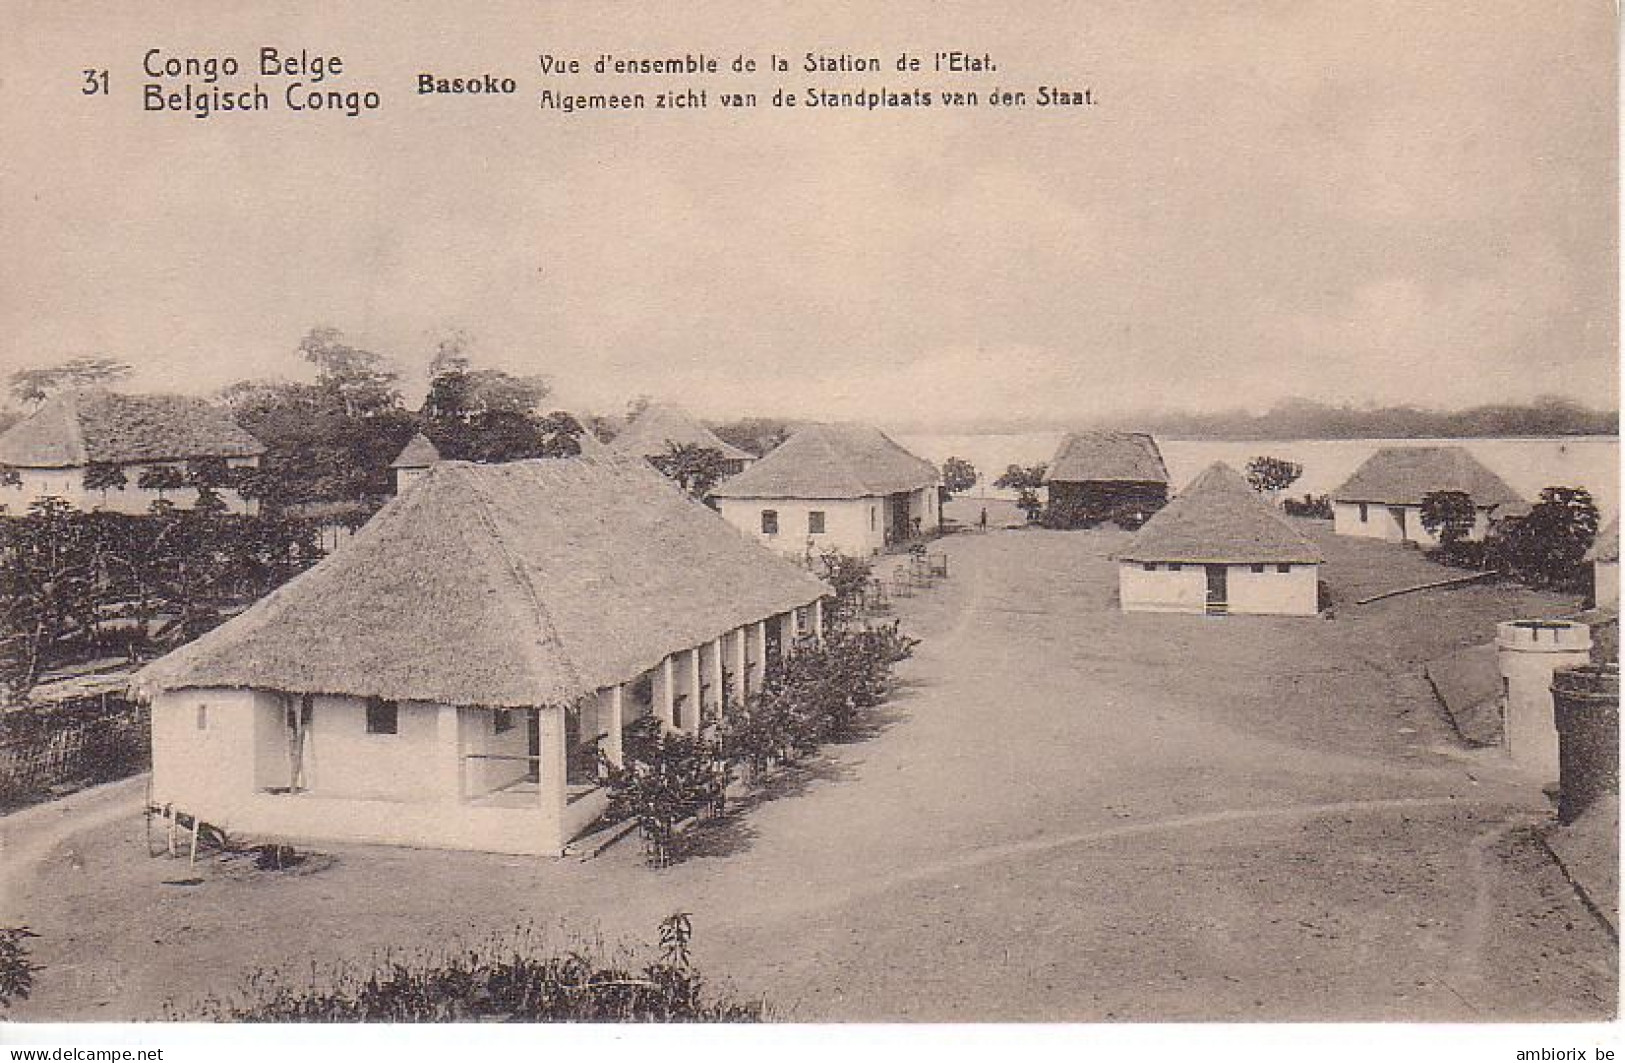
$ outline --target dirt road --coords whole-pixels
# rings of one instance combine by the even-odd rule
[[[257,965],[300,971],[414,945],[470,940],[526,922],[647,941],[658,918],[677,909],[694,913],[697,961],[740,992],[767,997],[781,1017],[798,1020],[1546,1020],[1605,1017],[1614,998],[1616,951],[1527,832],[1550,813],[1538,783],[1458,748],[1433,709],[1416,664],[1447,647],[1480,638],[1491,621],[1564,605],[1499,587],[1393,600],[1330,620],[1125,616],[1114,608],[1113,533],[1016,532],[948,539],[954,578],[897,606],[923,644],[903,672],[903,687],[867,740],[838,747],[742,819],[706,835],[701,853],[664,872],[645,869],[632,843],[587,864],[363,847],[332,849],[338,864],[316,875],[208,876],[199,886],[175,886],[175,864],[147,858],[138,822],[103,825],[78,837],[76,866],[54,850],[16,899],[42,934],[41,958],[52,965],[20,1017],[133,1017],[232,986]],[[1370,579],[1371,545],[1333,546],[1330,578]]]

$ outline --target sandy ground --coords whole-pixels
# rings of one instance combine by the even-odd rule
[[[1517,776],[1494,754],[1463,751],[1435,709],[1419,665],[1453,647],[1482,640],[1495,620],[1569,610],[1574,602],[1507,588],[1475,587],[1338,607],[1335,620],[1124,616],[1115,607],[1115,570],[1107,559],[1122,533],[1022,530],[950,537],[953,579],[896,605],[908,628],[926,640],[903,670],[903,687],[865,740],[833,748],[746,815],[705,833],[699,853],[663,872],[646,869],[630,840],[589,863],[363,847],[331,847],[332,865],[314,874],[245,874],[150,857],[139,817],[90,823],[82,833],[12,843],[44,850],[3,900],[41,934],[38,992],[14,1017],[106,1020],[158,1016],[164,1004],[228,991],[257,967],[277,967],[300,979],[341,960],[365,962],[393,950],[471,942],[520,924],[646,942],[665,913],[692,912],[698,962],[738,994],[767,997],[778,1017],[795,1020],[1545,1020],[1606,1018],[1614,1009],[1617,951],[1531,833],[1551,816],[1538,781]],[[1403,548],[1325,538],[1339,601],[1435,576],[1438,570]]]

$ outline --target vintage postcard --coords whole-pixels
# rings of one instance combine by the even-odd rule
[[[1618,12],[1594,2],[894,2],[109,3],[0,0],[0,924],[0,1038],[17,1059],[69,1059],[91,1033],[125,1051],[457,1050],[475,1023],[598,1023],[522,1033],[595,1051],[638,1024],[719,1022],[708,1046],[850,1044],[853,1051],[1139,1049],[1609,1060],[1618,1042]],[[288,1024],[248,1045],[246,1022]]]

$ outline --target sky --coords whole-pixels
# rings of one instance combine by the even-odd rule
[[[1615,17],[1610,3],[1095,2],[1091,3],[573,3],[121,4],[0,1],[0,372],[96,353],[134,364],[133,388],[205,393],[238,379],[300,376],[299,337],[322,324],[399,361],[409,392],[418,392],[437,337],[460,328],[479,363],[550,378],[561,406],[611,413],[644,394],[717,418],[753,414],[943,425],[986,419],[1090,420],[1133,409],[1265,408],[1281,398],[1452,407],[1557,394],[1612,408],[1618,387]],[[343,55],[346,71],[333,87],[379,90],[381,109],[358,119],[278,111],[203,119],[142,111],[143,56],[232,55],[276,97],[285,83],[253,71],[259,46]],[[890,88],[1038,88],[1091,88],[1094,107],[842,112],[715,107],[720,88]],[[542,76],[536,56],[707,54],[798,57],[809,50],[879,57],[879,74],[644,79]],[[706,111],[562,114],[537,107],[538,93],[689,86],[713,90]],[[999,69],[988,75],[898,75],[890,67],[901,50],[991,53]],[[421,97],[413,90],[420,71],[514,77],[513,97]],[[83,68],[108,68],[111,94],[83,96]]]

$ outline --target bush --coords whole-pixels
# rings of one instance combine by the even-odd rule
[[[1591,495],[1583,488],[1549,487],[1542,491],[1540,501],[1524,516],[1502,518],[1492,526],[1485,545],[1485,564],[1534,586],[1575,589],[1583,585],[1587,576],[1584,557],[1597,535],[1599,515]]]
[[[112,696],[87,698],[57,705],[23,705],[0,711],[0,812],[50,798],[63,791],[128,777],[150,766],[150,712],[142,705]]]
[[[261,971],[252,976],[237,998],[226,1002],[212,997],[183,1012],[170,1007],[167,1019],[244,1022],[547,1022],[570,1021],[637,1022],[760,1022],[766,1010],[762,1002],[742,1002],[711,992],[688,956],[692,930],[687,913],[677,913],[661,922],[660,958],[639,964],[630,957],[599,957],[590,950],[572,950],[559,955],[540,955],[522,931],[482,948],[391,962],[365,972],[341,968],[326,986],[291,986]]]
[[[28,940],[39,936],[25,927],[0,927],[0,1011],[4,1011],[14,1000],[27,1000],[32,989],[34,972],[38,969],[29,958]]]
[[[1330,520],[1335,518],[1329,496],[1324,495],[1316,496],[1306,493],[1301,500],[1290,498],[1283,500],[1283,511],[1290,516]]]
[[[659,721],[647,716],[631,727],[623,745],[624,766],[608,768],[609,814],[612,819],[633,819],[638,825],[648,861],[656,868],[671,863],[677,828],[685,819],[718,815],[723,811],[727,784],[729,780],[728,765],[719,742],[661,728]]]

